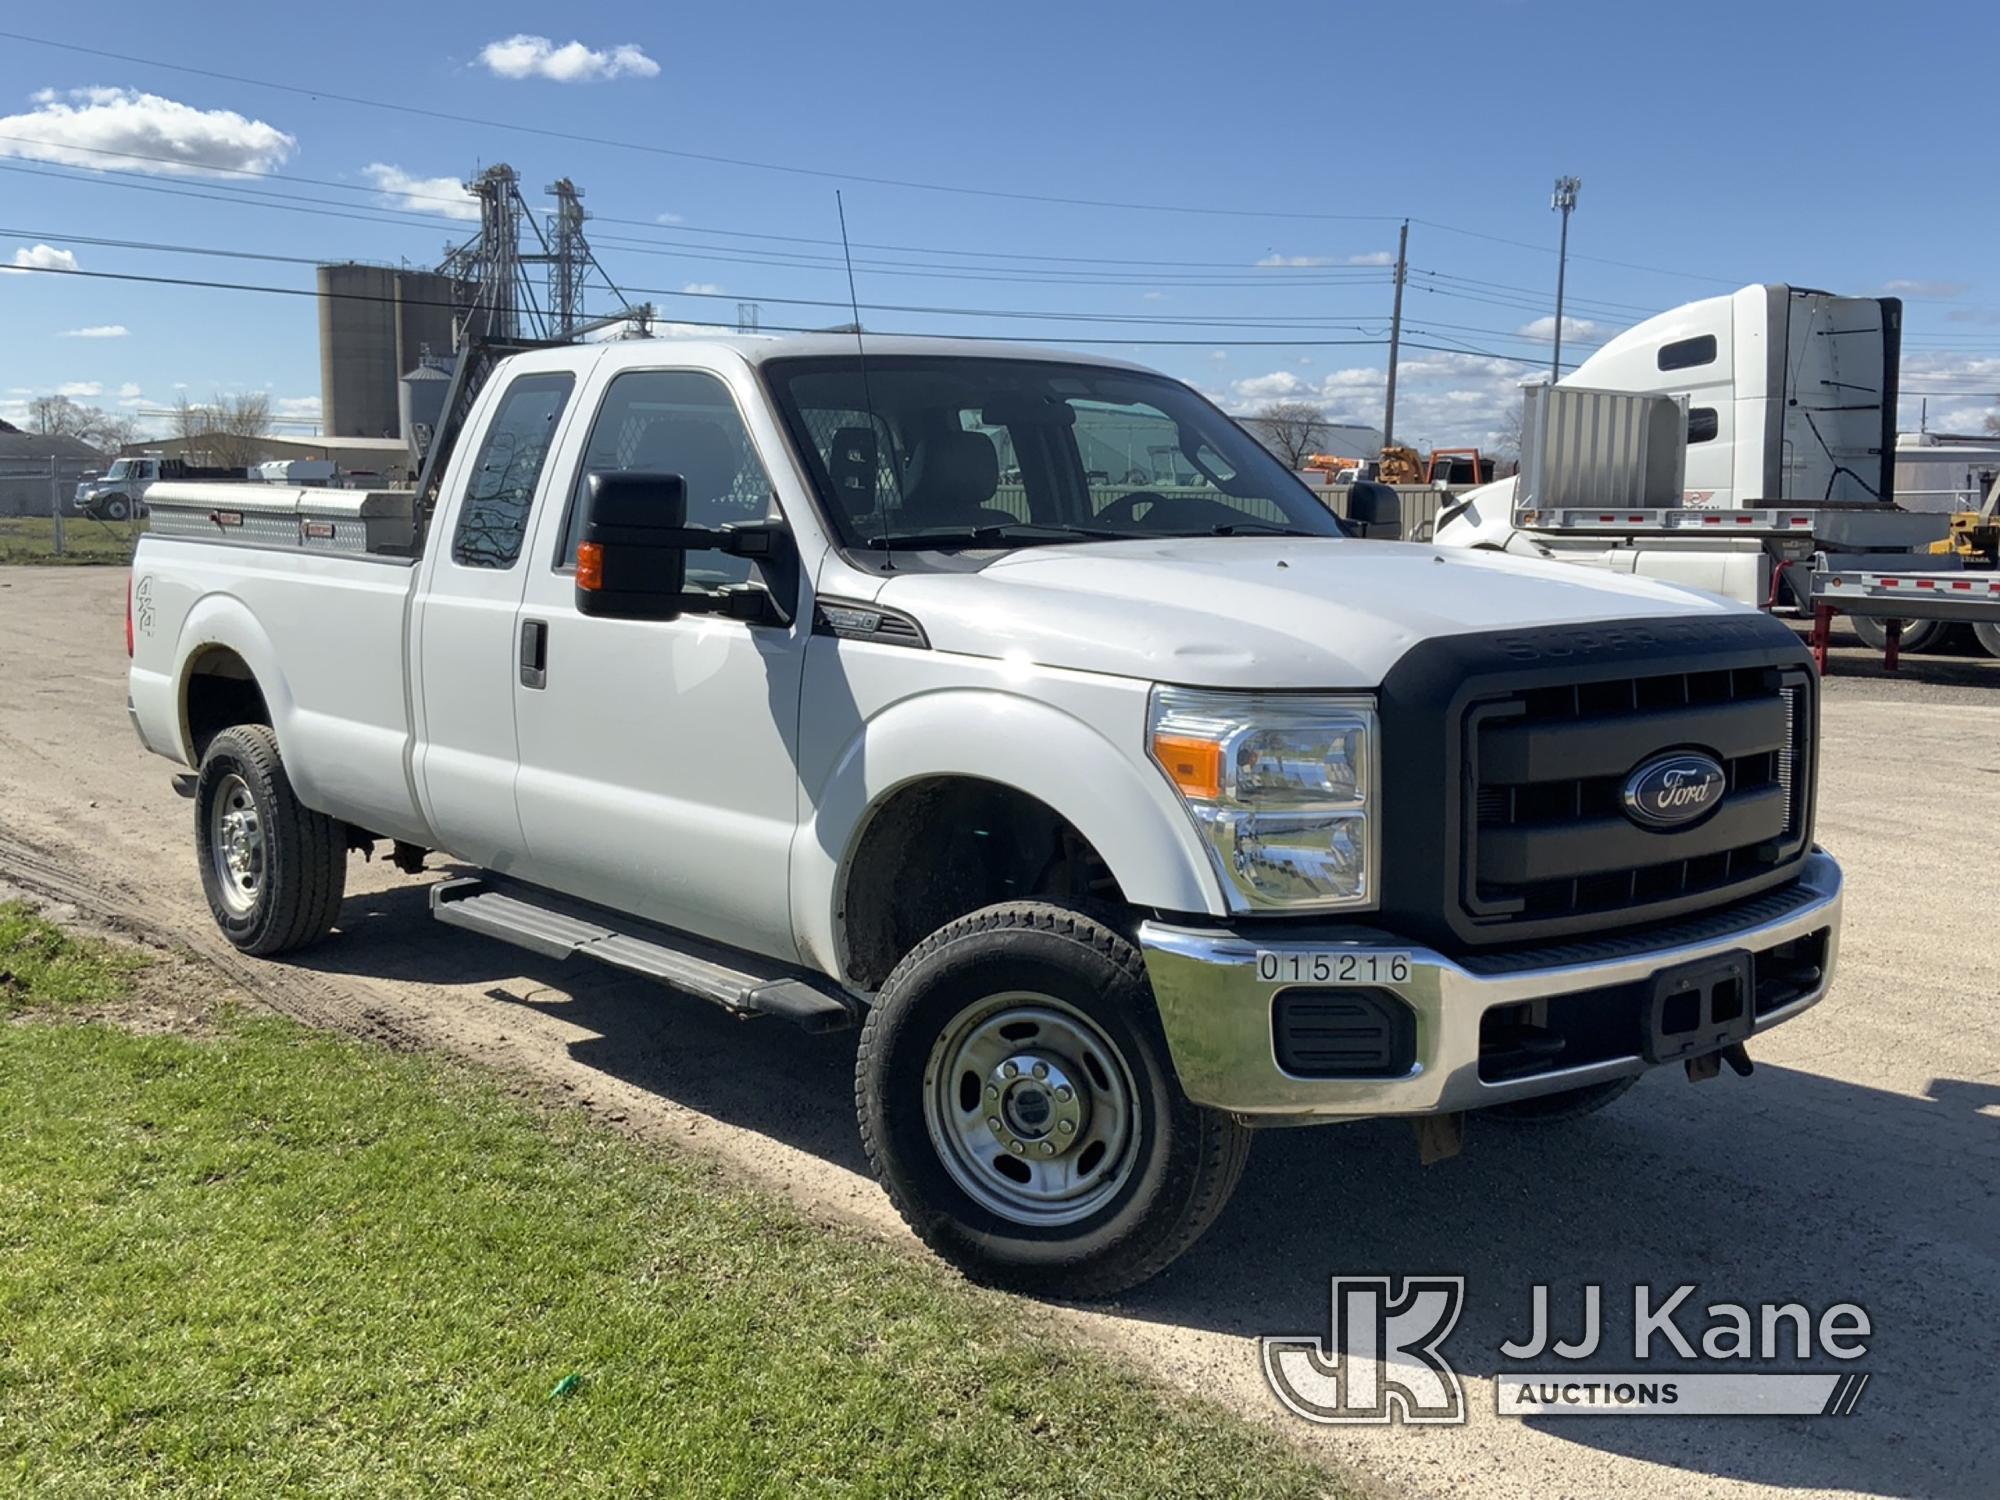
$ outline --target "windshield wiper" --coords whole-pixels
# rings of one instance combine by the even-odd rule
[[[915,549],[1058,543],[1080,540],[1135,540],[1134,533],[1045,523],[1016,522],[952,530],[874,535],[864,539],[865,546],[877,550],[896,548]]]
[[[1321,534],[1272,523],[1253,521],[1219,524],[1211,528],[1210,534],[1218,536],[1248,535],[1252,534],[1294,537],[1313,537]]]

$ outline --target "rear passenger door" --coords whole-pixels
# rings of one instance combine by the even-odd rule
[[[798,815],[797,735],[800,679],[811,614],[799,596],[782,601],[794,623],[770,626],[699,613],[668,621],[585,617],[574,609],[574,568],[582,484],[591,471],[673,472],[684,477],[689,525],[763,521],[779,514],[767,470],[728,387],[717,374],[691,369],[625,369],[605,381],[579,462],[565,470],[566,495],[544,518],[523,597],[522,628],[546,631],[545,669],[515,685],[520,758],[516,795],[528,856],[529,879],[728,944],[787,958],[795,953],[789,902],[789,853]],[[687,554],[687,585],[709,589],[756,578],[750,561],[712,551]]]
[[[523,556],[533,510],[551,480],[550,455],[563,433],[576,381],[570,371],[527,371],[499,383],[483,400],[489,419],[476,410],[467,430],[480,436],[471,464],[454,468],[441,501],[448,534],[434,537],[426,556],[427,575],[413,623],[413,692],[420,708],[417,783],[428,816],[446,852],[503,872],[517,865],[524,845],[513,796],[517,762],[514,687],[517,671],[517,619],[527,571]]]

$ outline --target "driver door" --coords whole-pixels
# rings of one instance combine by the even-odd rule
[[[520,760],[514,795],[526,844],[530,880],[726,944],[788,959],[796,956],[789,902],[789,852],[798,816],[797,742],[801,672],[812,612],[801,597],[784,601],[793,623],[768,626],[699,613],[668,621],[583,616],[574,607],[574,560],[581,520],[578,496],[590,471],[676,472],[686,480],[688,525],[762,521],[778,515],[767,471],[725,382],[704,370],[624,369],[606,378],[565,505],[553,506],[538,538],[516,636],[541,636],[540,670],[521,672],[514,688]],[[753,581],[758,576],[749,560],[709,551],[687,554],[689,587]]]

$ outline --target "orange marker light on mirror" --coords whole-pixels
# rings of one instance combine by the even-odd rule
[[[575,583],[577,588],[589,591],[600,591],[603,587],[603,553],[601,543],[583,542],[577,548]]]
[[[1212,800],[1221,797],[1222,745],[1215,741],[1171,734],[1155,734],[1152,745],[1153,755],[1179,789],[1190,798]]]

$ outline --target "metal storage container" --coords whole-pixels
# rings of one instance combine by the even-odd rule
[[[1682,504],[1686,459],[1687,397],[1538,385],[1525,388],[1517,510],[1543,511],[1568,507],[1607,507],[1636,510],[1677,507]]]
[[[415,491],[408,490],[351,490],[284,487],[250,483],[154,484],[145,495],[154,534],[315,552],[408,555],[414,544]]]

